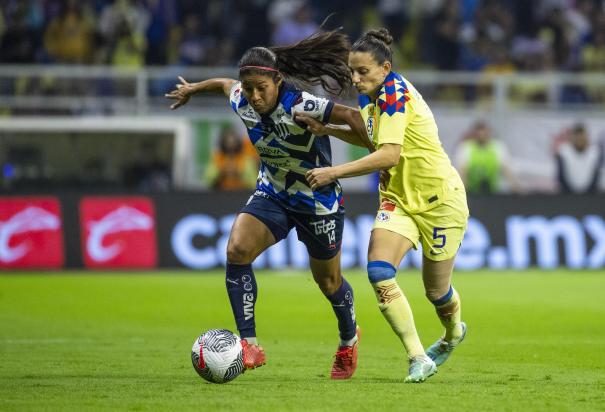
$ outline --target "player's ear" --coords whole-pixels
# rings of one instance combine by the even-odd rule
[[[382,68],[385,75],[386,75],[391,72],[392,66],[391,62],[388,61],[388,60],[384,60],[386,61],[382,64]]]
[[[275,82],[278,87],[280,87],[281,86],[283,82],[283,78],[281,74],[277,74],[275,78]]]

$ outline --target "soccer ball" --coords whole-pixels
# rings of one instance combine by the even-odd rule
[[[243,351],[240,338],[228,330],[222,329],[212,329],[204,333],[197,338],[192,347],[191,357],[193,366],[197,373],[204,379],[210,382],[217,383],[225,383],[231,381],[244,372],[243,357]]]

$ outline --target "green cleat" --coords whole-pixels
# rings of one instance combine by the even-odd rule
[[[419,383],[423,382],[431,376],[437,373],[437,367],[434,361],[427,356],[423,355],[410,359],[409,375],[405,378],[404,383]]]
[[[426,350],[426,353],[435,363],[438,366],[442,365],[448,358],[452,352],[464,339],[466,335],[467,331],[467,327],[465,323],[461,321],[462,333],[460,338],[455,341],[450,342],[446,341],[442,338],[438,340]]]

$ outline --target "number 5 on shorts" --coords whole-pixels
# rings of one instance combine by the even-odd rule
[[[439,231],[443,231],[447,228],[442,228],[434,227],[433,232],[433,239],[435,240],[439,240],[441,244],[433,244],[433,247],[437,248],[441,248],[445,246],[446,244],[446,235],[444,234],[439,234]]]

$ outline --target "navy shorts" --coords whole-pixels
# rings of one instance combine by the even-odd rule
[[[292,212],[280,205],[278,201],[266,195],[256,193],[251,196],[247,204],[242,208],[241,212],[251,214],[265,224],[272,233],[277,241],[284,239],[292,228],[296,228],[298,238],[306,247],[310,256],[316,259],[326,260],[335,257],[340,252],[344,222],[344,209],[341,205],[336,213],[325,215],[315,215]]]

